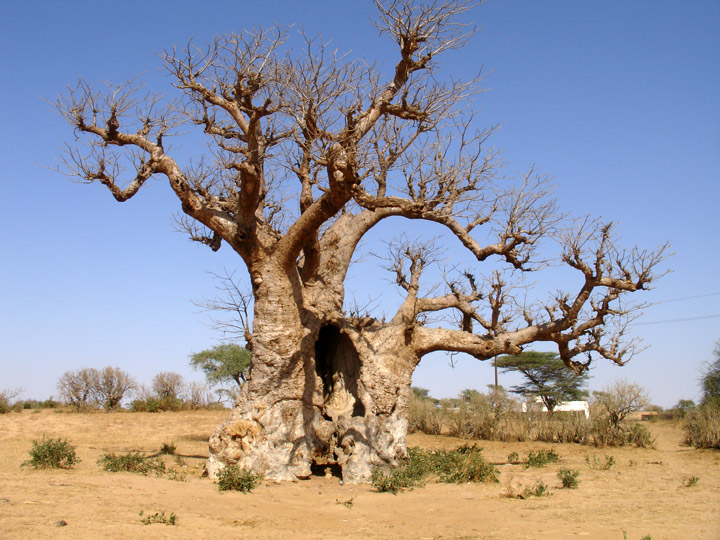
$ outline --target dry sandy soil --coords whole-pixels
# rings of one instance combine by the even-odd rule
[[[249,494],[222,491],[200,474],[207,451],[206,438],[226,413],[219,411],[164,413],[68,414],[45,410],[0,415],[0,539],[247,539],[474,539],[495,540],[579,538],[583,539],[638,540],[649,535],[653,539],[720,540],[720,452],[695,450],[681,445],[682,431],[676,424],[652,423],[648,426],[657,438],[657,449],[612,448],[608,449],[559,444],[481,442],[488,460],[496,464],[501,474],[498,484],[443,485],[434,483],[395,495],[375,492],[370,485],[341,485],[338,478],[319,476],[298,483],[262,484]],[[135,451],[156,452],[165,443],[174,443],[182,459],[166,458],[168,465],[187,473],[186,481],[102,471],[96,462],[105,453]],[[35,470],[22,466],[34,441],[44,436],[69,438],[82,462],[68,470]],[[560,456],[560,462],[536,470],[506,463],[508,454],[516,451],[523,459],[529,451],[552,447]],[[551,496],[526,499],[509,498],[507,494],[533,485],[539,479],[551,487]],[[465,443],[459,439],[412,435],[408,445],[446,448]],[[173,512],[180,518],[175,526],[141,524],[140,513]],[[579,489],[562,489],[556,475],[561,466],[581,471]],[[607,471],[587,467],[586,456],[604,461],[606,453],[615,457],[616,465]],[[700,479],[692,488],[684,485],[693,475]]]

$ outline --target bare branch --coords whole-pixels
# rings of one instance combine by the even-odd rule
[[[218,311],[224,316],[220,318],[211,318],[213,328],[222,332],[225,338],[243,339],[248,350],[252,350],[252,312],[253,300],[252,291],[247,287],[242,287],[236,278],[235,273],[224,270],[223,274],[210,273],[217,281],[216,289],[218,293],[215,297],[201,301],[196,304],[205,311]]]

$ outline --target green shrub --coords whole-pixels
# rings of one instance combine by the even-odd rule
[[[559,461],[559,457],[554,449],[547,450],[543,449],[536,452],[532,450],[528,455],[528,460],[527,458],[526,468],[533,467],[540,468],[550,463],[554,463]]]
[[[133,412],[160,412],[160,404],[158,399],[151,397],[144,399],[137,399],[132,402],[129,409]]]
[[[685,443],[696,448],[720,449],[720,401],[716,400],[707,400],[705,403],[688,413],[685,425]]]
[[[104,454],[97,462],[105,471],[114,472],[130,472],[145,475],[153,473],[159,476],[166,472],[165,464],[160,459],[147,457],[137,452],[130,452],[124,455]]]
[[[483,458],[481,447],[474,446],[462,446],[451,451],[437,451],[430,453],[433,471],[442,483],[497,482],[497,470]]]
[[[558,479],[561,481],[563,489],[564,488],[576,489],[579,485],[579,479],[578,481],[579,471],[577,470],[573,470],[565,468],[561,468],[557,475]]]
[[[244,493],[248,493],[257,486],[262,476],[236,466],[228,466],[221,470],[218,475],[217,482],[219,491],[240,491]]]
[[[517,462],[519,458],[519,454],[517,452],[513,452],[509,454],[508,453],[507,459],[509,463],[515,463]]]
[[[482,454],[482,448],[474,446],[462,446],[450,451],[436,450],[424,450],[417,448],[408,448],[408,458],[401,466],[394,468],[378,468],[373,471],[372,484],[380,492],[390,492],[395,494],[403,489],[423,484],[428,477],[434,476],[439,481],[445,483],[498,482],[497,471],[491,464],[486,462]]]
[[[139,399],[135,400],[131,403],[130,410],[134,412],[149,412],[154,413],[164,411],[180,411],[183,407],[183,401],[176,397],[168,396],[162,397],[152,396],[144,399]]]
[[[407,467],[402,466],[394,469],[377,468],[373,470],[371,480],[372,484],[378,492],[388,492],[396,494],[406,488],[413,487],[422,483],[425,475],[418,477],[413,474]]]
[[[76,455],[75,447],[70,444],[67,440],[59,439],[47,439],[43,438],[42,442],[33,441],[33,447],[29,452],[31,459],[23,463],[23,466],[27,465],[37,469],[40,468],[69,468],[80,462]]]
[[[686,487],[692,487],[696,486],[699,481],[699,478],[695,476],[691,476],[685,480],[684,485]]]
[[[174,526],[177,524],[178,519],[177,515],[173,512],[167,515],[166,515],[164,511],[143,517],[144,512],[141,510],[139,514],[141,518],[141,524],[148,525],[156,523]]]
[[[526,499],[532,497],[539,497],[548,496],[551,494],[547,485],[540,479],[532,488],[526,488],[520,496],[520,498]]]

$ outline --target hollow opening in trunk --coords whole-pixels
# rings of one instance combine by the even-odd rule
[[[358,353],[349,337],[342,333],[337,326],[329,324],[321,328],[315,347],[315,362],[317,374],[321,378],[323,386],[324,412],[326,418],[333,420],[340,416],[350,413],[355,417],[364,417],[365,409],[358,396],[358,381],[360,373],[360,359]]]

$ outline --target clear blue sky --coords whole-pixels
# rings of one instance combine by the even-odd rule
[[[206,272],[237,268],[240,260],[226,248],[215,254],[173,231],[171,217],[179,205],[160,180],[126,203],[118,205],[102,187],[75,184],[49,168],[73,133],[42,99],[52,99],[79,78],[119,82],[144,71],[151,86],[167,84],[155,53],[193,37],[200,44],[215,35],[256,25],[292,24],[332,40],[337,49],[391,66],[394,48],[366,22],[372,10],[370,2],[310,1],[219,2],[69,1],[4,2],[0,6],[1,96],[0,117],[0,230],[3,239],[0,279],[0,388],[23,387],[25,399],[57,395],[55,383],[64,370],[118,365],[146,384],[158,371],[177,371],[192,379],[202,379],[187,367],[187,355],[216,344],[221,336],[206,326],[208,319],[192,302],[211,295],[214,283]],[[443,61],[445,71],[467,78],[484,65],[487,91],[476,98],[477,122],[504,126],[494,140],[514,169],[525,170],[533,164],[555,178],[560,205],[576,214],[589,214],[618,222],[624,244],[653,248],[669,240],[675,254],[664,267],[673,270],[644,299],[658,304],[648,309],[634,329],[649,348],[622,369],[599,361],[590,383],[594,390],[621,376],[647,387],[655,403],[669,408],[681,398],[698,399],[698,374],[720,336],[720,97],[720,4],[716,1],[490,1],[474,10],[471,18],[484,27],[467,48]],[[438,397],[453,396],[466,387],[483,388],[493,380],[491,365],[463,358],[453,370],[439,354],[422,362],[413,381]],[[353,277],[347,290],[368,285]]]

